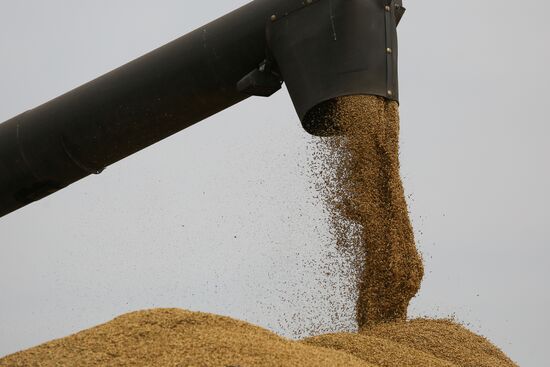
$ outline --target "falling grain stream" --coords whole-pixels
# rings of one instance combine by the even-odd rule
[[[419,289],[423,274],[423,265],[416,247],[399,169],[399,116],[397,103],[374,96],[350,96],[339,98],[328,111],[338,131],[337,135],[320,139],[317,158],[320,162],[321,184],[317,186],[323,196],[330,215],[333,233],[339,249],[353,258],[358,291],[357,310],[357,321],[361,329],[385,322],[402,321],[406,319],[408,305]]]

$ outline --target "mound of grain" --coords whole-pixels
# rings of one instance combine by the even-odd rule
[[[247,323],[224,317],[175,309],[157,309],[126,314],[107,323],[62,339],[56,340],[22,352],[17,353],[0,360],[1,367],[31,366],[157,366],[217,366],[350,366],[371,367],[353,356],[340,352],[312,347],[284,339],[268,331]]]
[[[346,352],[374,365],[384,367],[458,367],[456,365],[444,360],[438,358],[431,354],[405,346],[389,340],[368,335],[345,333],[340,334],[329,334],[306,339],[303,342],[309,345],[328,348]]]
[[[417,319],[412,321],[388,324],[382,324],[363,331],[364,335],[378,337],[398,343],[405,346],[429,353],[437,357],[451,362],[460,367],[498,367],[517,366],[505,354],[486,339],[473,333],[462,326],[448,320]]]
[[[332,334],[310,338],[300,342],[287,340],[259,327],[225,317],[176,309],[157,309],[126,314],[107,323],[58,340],[0,359],[0,367],[41,366],[154,366],[158,367],[171,366],[306,366],[391,367],[510,367],[515,366],[503,353],[484,339],[451,322],[423,320],[381,325],[358,334]]]
[[[320,139],[316,160],[320,177],[318,188],[324,199],[331,218],[331,225],[337,244],[345,258],[351,258],[355,265],[355,274],[350,274],[357,279],[357,319],[360,329],[380,323],[406,320],[408,304],[418,291],[423,275],[423,265],[416,248],[399,170],[399,116],[397,103],[377,96],[348,96],[339,98],[331,105],[327,112],[339,132],[336,136]]]

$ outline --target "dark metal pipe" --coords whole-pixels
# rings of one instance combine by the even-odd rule
[[[397,99],[397,83],[394,70],[396,54],[388,58],[385,46],[393,42],[401,1],[392,0],[256,0],[233,12],[111,72],[49,102],[0,124],[0,217],[56,191],[90,174],[100,173],[107,166],[237,103],[252,95],[270,95],[280,88],[283,78],[306,129],[315,134],[315,124],[307,121],[306,114],[318,105],[340,95],[361,93],[382,95],[388,98]],[[365,39],[374,45],[362,44],[364,32],[370,33]],[[317,62],[331,57],[335,62]],[[344,57],[331,54],[346,51]]]

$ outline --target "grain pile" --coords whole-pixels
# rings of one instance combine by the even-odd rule
[[[110,322],[52,342],[0,359],[0,367],[103,366],[107,367],[138,366],[166,367],[170,366],[233,367],[265,366],[390,367],[510,367],[516,366],[487,341],[450,322],[421,320],[379,326],[362,334],[331,334],[298,341],[287,340],[263,329],[244,322],[224,317],[175,309],[157,309],[126,314]]]
[[[399,170],[399,116],[397,103],[374,96],[350,96],[337,99],[328,110],[338,132],[336,136],[320,139],[316,159],[321,180],[318,186],[328,208],[334,237],[342,254],[354,262],[354,274],[349,274],[357,278],[357,319],[360,329],[384,322],[401,321],[406,319],[408,304],[418,291],[423,275],[423,265],[415,245],[413,230],[410,221]]]
[[[316,348],[286,340],[268,331],[247,323],[220,316],[174,309],[158,309],[132,313],[119,317],[108,323],[76,334],[67,338],[53,341],[27,351],[10,356],[0,361],[1,367],[32,366],[176,366],[242,366],[366,366],[358,359],[345,353]]]
[[[513,362],[501,351],[490,343],[486,339],[471,332],[459,325],[449,320],[418,319],[406,322],[382,324],[367,330],[365,334],[387,339],[404,346],[429,353],[439,358],[449,361],[458,366],[467,367],[516,366]]]
[[[381,324],[372,328],[366,329],[358,334],[330,334],[307,339],[303,342],[308,344],[347,352],[369,363],[382,367],[453,367],[511,367],[518,366],[501,351],[487,340],[469,331],[464,327],[449,320],[440,320],[418,319],[411,321]]]

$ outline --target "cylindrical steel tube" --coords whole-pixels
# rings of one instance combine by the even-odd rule
[[[38,107],[0,124],[0,217],[6,214],[56,191],[90,174],[99,172],[109,165],[220,111],[248,97],[236,90],[236,83],[244,76],[259,65],[266,57],[265,26],[274,9],[283,6],[292,0],[257,0],[229,14],[105,75]]]

